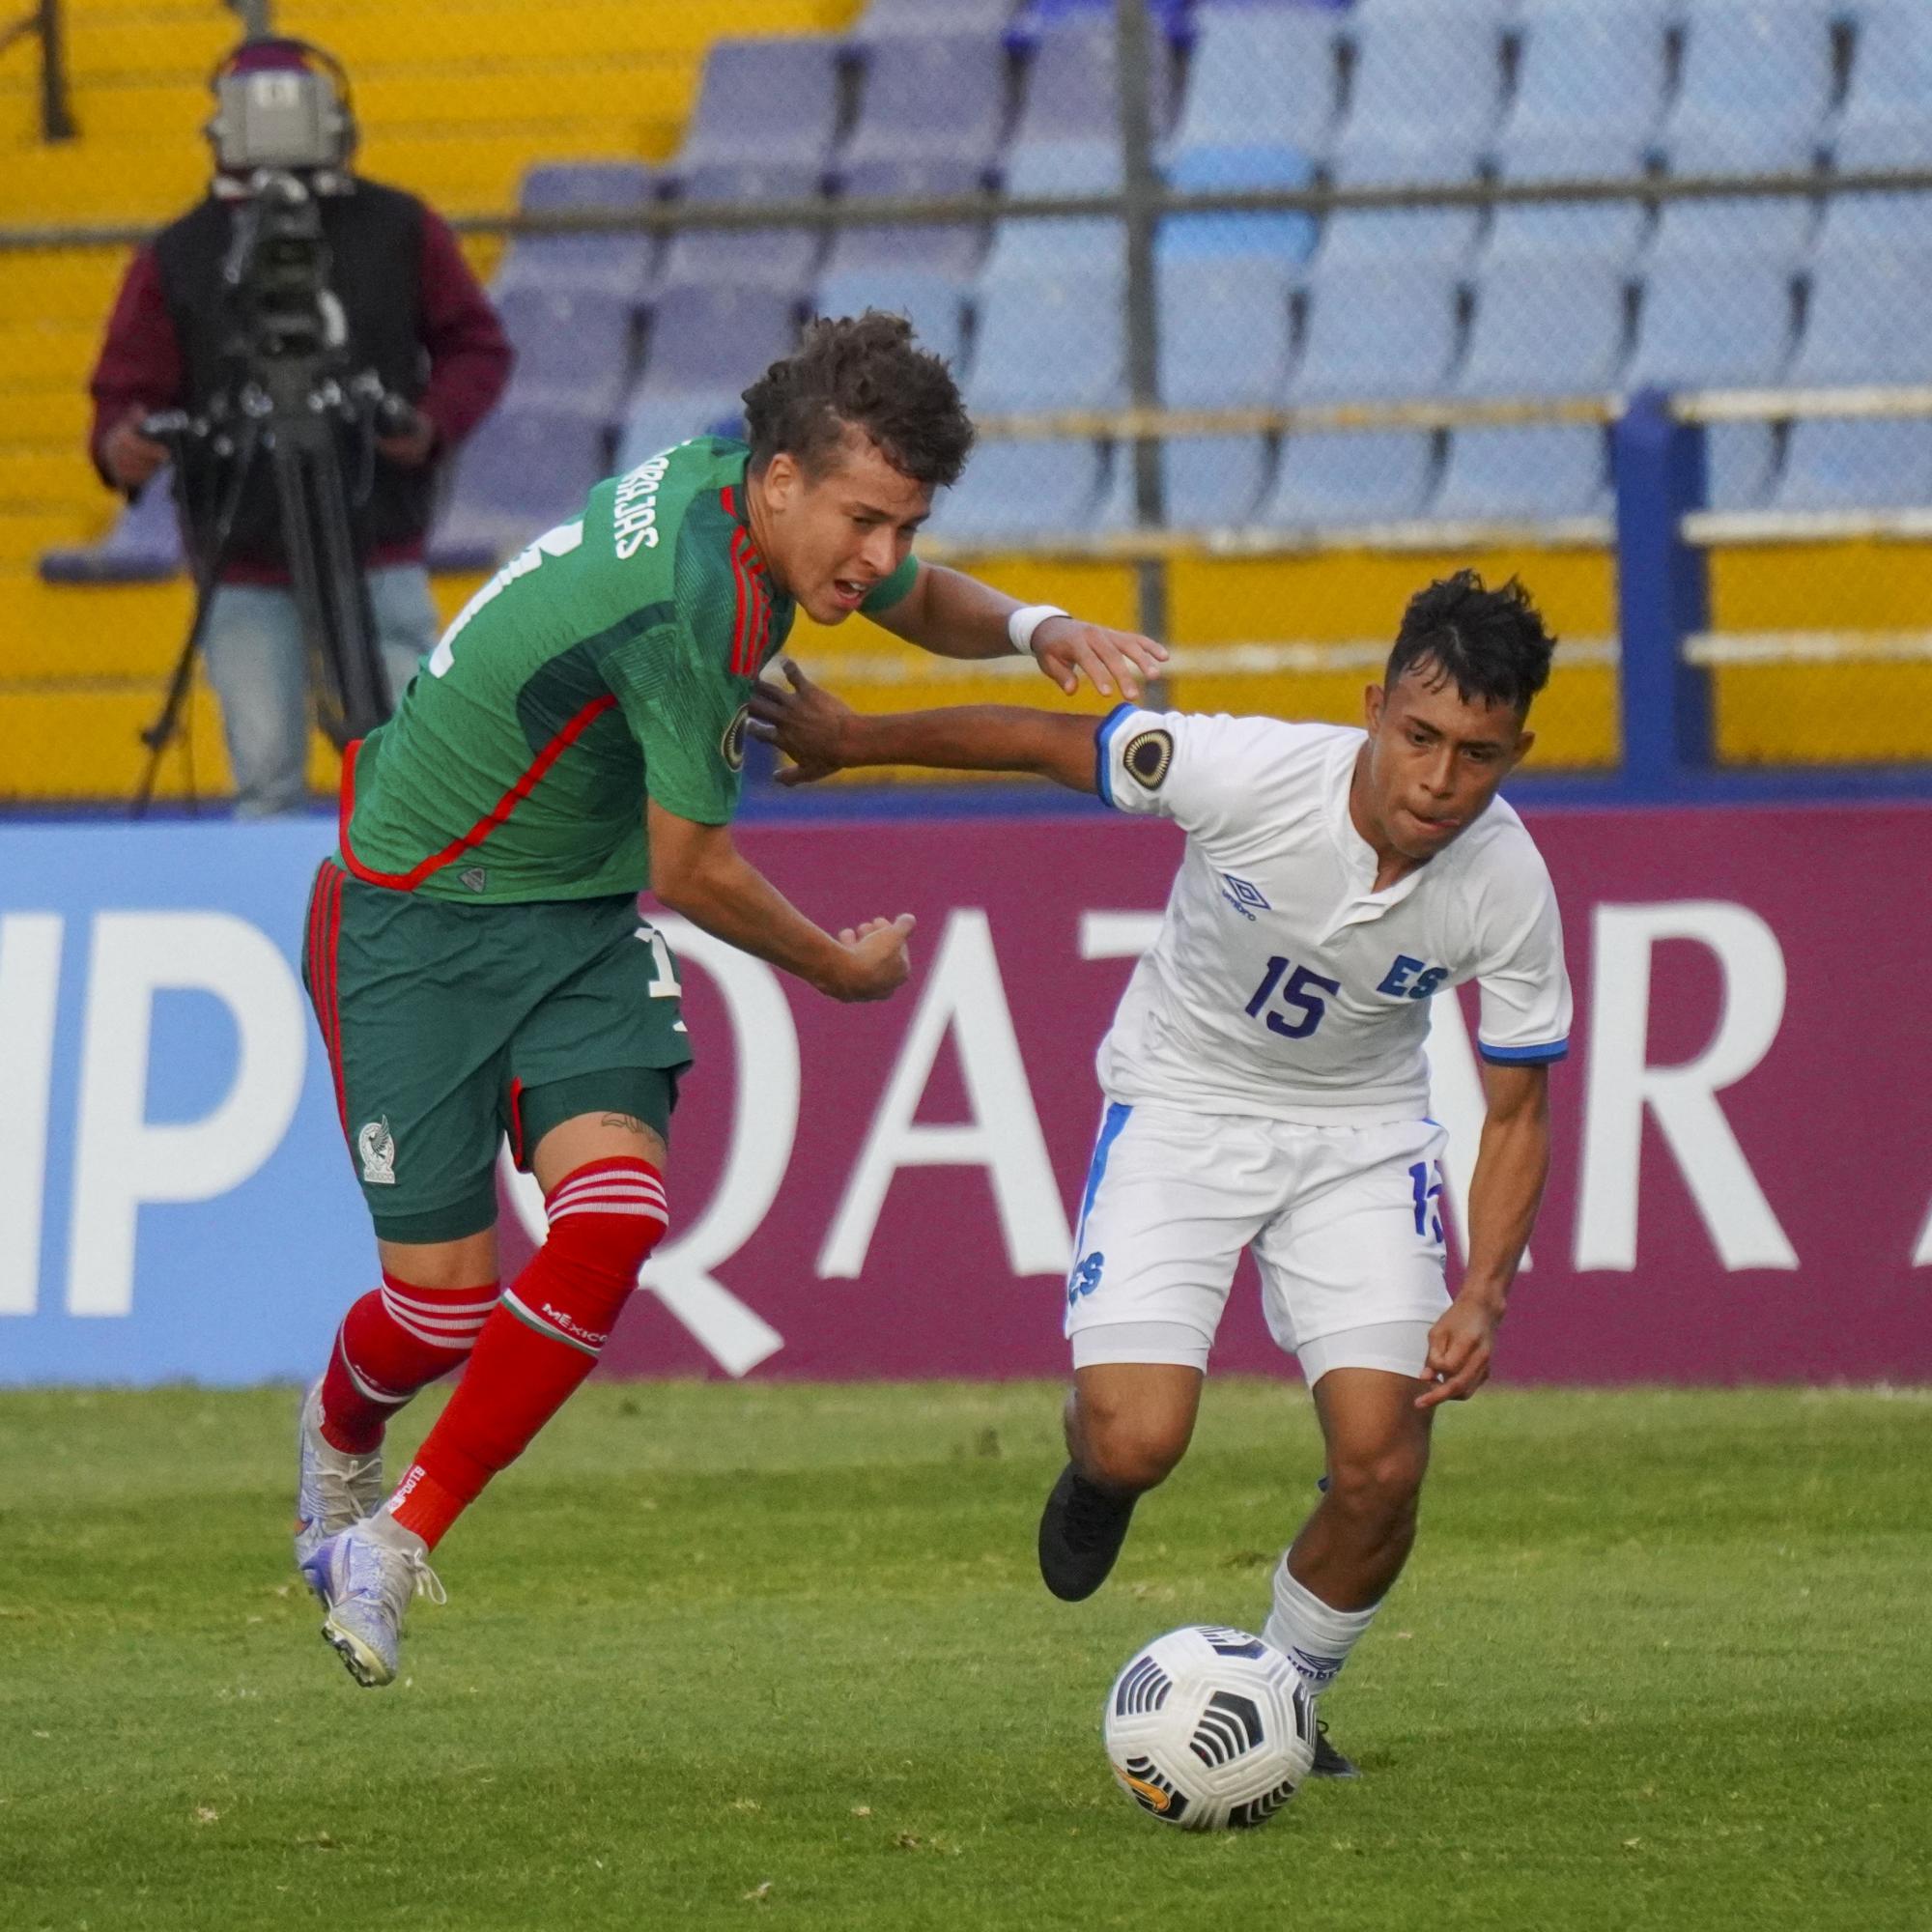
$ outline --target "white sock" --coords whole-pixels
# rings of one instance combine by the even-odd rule
[[[1351,1611],[1337,1609],[1320,1600],[1290,1574],[1286,1556],[1276,1568],[1273,1583],[1274,1607],[1263,1630],[1264,1638],[1288,1658],[1311,1694],[1320,1693],[1331,1686],[1357,1641],[1365,1634],[1380,1605]]]

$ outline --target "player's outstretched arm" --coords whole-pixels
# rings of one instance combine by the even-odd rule
[[[1093,791],[1095,784],[1095,720],[1010,706],[980,705],[874,716],[859,714],[808,677],[794,662],[784,658],[780,665],[790,689],[767,682],[753,688],[750,729],[794,761],[777,775],[781,784],[808,783],[851,767],[904,764],[941,769],[1008,771],[1047,777],[1074,790]]]
[[[898,603],[873,614],[874,620],[900,638],[937,655],[961,660],[999,658],[1016,649],[1008,626],[1010,616],[1025,606],[963,573],[922,562],[910,590]],[[1072,696],[1083,673],[1103,696],[1118,691],[1130,701],[1139,701],[1144,679],[1158,676],[1168,654],[1165,646],[1151,639],[1059,614],[1045,618],[1033,629],[1030,647],[1042,672]]]
[[[653,893],[660,902],[728,944],[795,975],[828,996],[844,1001],[874,1001],[889,997],[909,976],[907,941],[915,923],[912,914],[873,919],[835,936],[822,930],[796,909],[738,853],[726,827],[699,824],[668,812],[652,801],[646,807]]]
[[[1425,1409],[1447,1400],[1467,1400],[1489,1377],[1496,1332],[1542,1198],[1550,1157],[1547,1065],[1484,1063],[1487,1110],[1469,1199],[1469,1252],[1456,1302],[1432,1329],[1426,1373],[1436,1380],[1416,1402]]]

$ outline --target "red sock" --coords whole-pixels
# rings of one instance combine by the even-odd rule
[[[423,1387],[460,1364],[469,1352],[498,1296],[497,1283],[434,1290],[406,1283],[384,1271],[383,1289],[366,1293],[352,1306],[339,1328],[322,1387],[323,1435],[336,1448],[350,1454],[367,1453],[380,1445],[388,1417]]]
[[[486,1321],[460,1384],[387,1506],[398,1521],[433,1548],[494,1474],[514,1461],[592,1369],[644,1261],[668,1223],[662,1179],[650,1164],[629,1156],[593,1161],[570,1174],[546,1200],[551,1231],[545,1244]]]

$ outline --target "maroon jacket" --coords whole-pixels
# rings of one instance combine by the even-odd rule
[[[432,464],[452,452],[497,402],[509,379],[514,355],[494,308],[471,273],[446,222],[412,199],[369,183],[360,190],[371,204],[409,205],[410,231],[420,236],[414,275],[362,275],[360,285],[373,291],[405,282],[414,284],[410,326],[427,362],[427,373],[412,400],[437,432]],[[182,258],[178,239],[225,225],[211,197],[134,256],[119,293],[90,386],[95,408],[89,451],[106,482],[101,447],[107,435],[129,412],[202,406],[211,328],[200,293],[170,287],[167,263]],[[368,560],[373,567],[422,560],[427,530],[428,479],[407,476],[379,457],[379,488],[387,470],[396,501],[419,500],[420,512],[390,513],[388,531],[373,545]],[[230,559],[225,582],[286,583],[289,575],[272,557],[242,553]],[[347,305],[359,299],[346,284],[339,289]]]

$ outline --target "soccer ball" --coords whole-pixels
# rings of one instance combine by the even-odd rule
[[[1292,1796],[1312,1766],[1317,1733],[1313,1703],[1292,1665],[1279,1651],[1249,1633],[1226,1627],[1191,1626],[1165,1633],[1141,1649],[1120,1673],[1108,1694],[1102,1724],[1105,1745],[1116,1778],[1131,1799],[1152,1816],[1187,1831],[1254,1826],[1264,1822]]]

